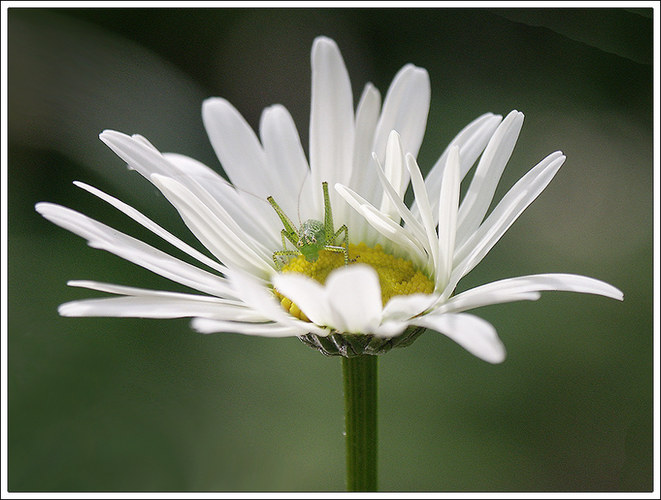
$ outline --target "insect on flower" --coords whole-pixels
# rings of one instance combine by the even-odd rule
[[[344,254],[344,264],[348,265],[348,226],[343,225],[335,232],[333,223],[332,212],[328,190],[328,183],[324,181],[322,185],[324,200],[324,222],[313,219],[308,219],[301,224],[298,232],[293,223],[287,216],[271,195],[267,199],[283,223],[284,228],[281,232],[282,238],[283,250],[273,252],[273,260],[279,270],[283,267],[280,257],[303,255],[307,261],[313,262],[318,260],[320,250],[325,250]],[[344,234],[342,247],[335,244],[342,232]],[[286,243],[288,239],[297,249],[288,251]]]
[[[199,252],[127,204],[86,184],[76,184],[109,204],[212,271],[193,265],[69,208],[49,203],[38,203],[35,209],[50,221],[86,239],[91,247],[105,250],[195,291],[190,293],[145,289],[86,280],[71,280],[70,285],[109,293],[116,296],[76,300],[59,306],[61,316],[170,318],[191,316],[193,328],[202,333],[232,332],[273,337],[296,336],[325,354],[349,357],[384,353],[392,347],[410,344],[421,327],[444,334],[484,361],[500,364],[505,358],[505,349],[492,324],[465,311],[492,304],[538,299],[544,290],[590,293],[623,300],[622,292],[610,284],[580,275],[552,273],[506,278],[457,293],[458,282],[480,263],[522,213],[549,184],[566,159],[561,151],[552,152],[526,173],[489,212],[499,182],[523,124],[523,114],[513,109],[506,117],[487,112],[464,127],[424,178],[416,159],[425,132],[430,100],[430,81],[426,70],[407,63],[396,75],[383,100],[375,87],[368,83],[354,111],[351,81],[336,43],[321,36],[313,42],[309,160],[305,155],[292,116],[278,104],[264,110],[258,136],[235,107],[223,98],[210,98],[203,103],[202,116],[212,145],[231,183],[211,168],[183,155],[163,153],[141,136],[106,130],[99,137],[127,164],[155,185],[176,209],[187,226],[213,258]],[[297,186],[306,221],[295,226],[275,199],[291,213]],[[472,168],[471,180],[462,197],[461,182]],[[409,184],[414,198],[411,207],[404,202]],[[332,214],[328,183],[335,191]],[[257,197],[261,203],[248,203],[246,194]],[[273,208],[285,229],[274,220]],[[336,232],[332,215],[341,226]]]

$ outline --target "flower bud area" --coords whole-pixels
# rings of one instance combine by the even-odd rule
[[[411,261],[385,253],[380,245],[370,247],[363,243],[349,245],[349,266],[358,263],[369,265],[377,272],[381,288],[381,298],[384,306],[393,296],[419,293],[431,294],[434,289],[434,283],[424,274],[415,268]],[[312,278],[323,285],[328,276],[333,270],[344,266],[344,254],[322,250],[319,254],[317,261],[311,262],[301,255],[293,258],[280,270],[284,273],[293,272],[303,274]],[[304,321],[310,321],[295,303],[275,291],[276,295],[280,300],[282,307],[292,315]]]

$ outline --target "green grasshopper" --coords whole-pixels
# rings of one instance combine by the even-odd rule
[[[279,270],[283,267],[279,257],[303,255],[307,261],[313,262],[318,260],[320,250],[325,250],[344,254],[344,264],[348,265],[348,229],[346,225],[342,225],[336,233],[334,230],[330,200],[328,189],[328,183],[324,181],[322,185],[324,201],[324,222],[313,219],[309,219],[303,222],[297,232],[293,223],[270,195],[267,199],[278,215],[283,224],[284,228],[281,232],[282,238],[283,250],[273,252],[273,260]],[[342,246],[335,245],[342,232],[344,234]],[[287,239],[297,250],[288,250],[286,244]]]

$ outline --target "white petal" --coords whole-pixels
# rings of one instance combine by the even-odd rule
[[[152,175],[156,174],[175,179],[209,206],[218,202],[216,198],[218,191],[222,189],[222,182],[218,181],[218,176],[206,167],[202,167],[200,163],[190,159],[184,160],[180,157],[176,163],[171,162],[143,138],[139,136],[130,137],[115,131],[105,131],[99,136],[111,149],[148,180],[152,181]],[[279,240],[279,231],[276,224],[277,218],[273,218],[272,209],[266,201],[267,194],[260,198],[253,194],[251,200],[251,212],[256,220],[254,224],[259,225],[263,219],[270,220],[272,229],[267,228],[262,237],[257,240],[268,242],[272,245]],[[195,175],[186,175],[186,171],[195,171]]]
[[[47,203],[38,203],[35,208],[39,213],[52,222],[86,239],[91,247],[105,250],[167,278],[197,290],[217,296],[229,296],[233,295],[225,279],[202,270],[171,256],[140,241],[75,211],[64,207]]]
[[[176,164],[171,163],[168,159],[144,138],[136,135],[132,137],[112,130],[106,130],[98,137],[132,168],[151,181],[152,175],[156,174],[173,178],[200,197],[210,196],[206,186],[214,188],[219,181],[220,176],[206,167],[192,159],[184,163],[180,162]],[[190,170],[192,175],[187,175]]]
[[[181,154],[164,152],[159,154],[161,154],[172,168],[168,175],[169,176],[183,183],[184,178],[192,179],[196,181],[199,186],[202,187],[213,196],[219,198],[223,198],[226,186],[231,186],[229,182],[215,171],[201,162],[195,159]]]
[[[422,313],[434,305],[438,297],[437,295],[417,293],[417,294],[397,296],[391,298],[385,306],[382,315],[384,321],[395,320],[407,321],[414,317]]]
[[[483,152],[501,123],[503,119],[501,115],[495,115],[491,113],[487,113],[477,119],[462,130],[449,145],[444,154],[449,153],[449,149],[454,145],[460,146],[461,166],[461,178],[464,178],[477,159]]]
[[[474,120],[458,133],[436,162],[425,179],[425,183],[431,203],[432,212],[436,217],[442,176],[450,149],[455,146],[460,147],[460,157],[461,161],[460,174],[463,179],[485,147],[502,119],[502,116],[487,113]],[[414,214],[419,213],[415,202],[411,209]]]
[[[413,324],[437,331],[447,336],[463,347],[472,354],[490,363],[499,363],[505,360],[506,351],[493,326],[485,320],[469,314],[437,314],[433,313],[410,320]]]
[[[425,69],[408,64],[399,71],[393,80],[384,100],[382,112],[376,129],[373,150],[381,158],[385,157],[386,144],[391,131],[395,130],[400,134],[403,152],[417,156],[425,131],[429,109],[431,92],[430,87],[429,77]]]
[[[381,290],[378,276],[375,270],[369,266],[357,264],[343,268],[339,268],[330,273],[326,282],[326,296],[334,312],[335,322],[332,326],[340,332],[370,334],[380,325],[382,307]]]
[[[326,299],[326,294],[323,286],[309,277],[300,274],[292,273],[282,273],[274,276],[272,280],[274,288],[281,294],[289,299],[298,306],[301,311],[316,325],[332,327],[336,321],[332,310]]]
[[[356,111],[355,130],[352,173],[349,185],[373,204],[377,203],[379,193],[378,186],[372,167],[372,147],[374,132],[380,111],[381,99],[379,92],[373,85],[368,83],[365,87]],[[347,225],[351,230],[350,237],[352,241],[369,241],[374,235],[374,231],[356,211],[349,210],[347,214]]]
[[[440,313],[445,313],[449,312],[456,313],[484,306],[512,302],[523,301],[525,300],[534,301],[538,300],[542,295],[538,292],[516,293],[509,293],[505,291],[495,290],[489,290],[477,295],[468,295],[458,294],[450,299],[435,310]]]
[[[160,152],[148,139],[143,136],[139,134],[132,134],[130,137],[132,140],[152,150],[153,152],[160,153]],[[115,131],[111,131],[105,130],[107,131],[102,132],[101,136],[107,133],[113,133],[122,134]]]
[[[282,308],[279,301],[275,296],[272,289],[263,282],[257,279],[252,275],[235,270],[230,270],[228,276],[235,291],[237,296],[248,306],[265,317],[284,326],[289,326],[293,328],[305,329],[305,332],[326,335],[326,331],[312,324],[300,320],[292,316]]]
[[[179,175],[169,175],[173,178],[201,196],[203,191],[221,205],[234,221],[257,241],[270,248],[274,248],[281,244],[280,229],[280,222],[272,208],[265,198],[259,198],[252,194],[244,191],[239,191],[232,185],[209,167],[194,159],[187,156],[174,153],[163,153],[164,158],[179,171]],[[194,182],[197,186],[191,186]]]
[[[373,329],[372,334],[378,337],[387,338],[391,338],[396,337],[400,335],[409,327],[409,323],[405,321],[391,320],[382,322],[377,328]]]
[[[370,198],[367,194],[368,190],[374,190],[374,177],[369,166],[372,156],[372,144],[376,125],[379,115],[381,100],[379,92],[373,85],[367,83],[364,90],[356,110],[355,133],[353,164],[353,169],[351,179],[349,185],[372,203],[376,203],[376,198]]]
[[[388,217],[382,214],[364,199],[350,189],[340,184],[336,184],[335,189],[357,212],[363,216],[366,221],[370,225],[391,242],[395,244],[395,248],[399,247],[409,253],[409,257],[413,258],[419,263],[426,265],[427,261],[427,256],[425,251],[420,242],[409,233],[407,229],[394,222]]]
[[[565,158],[560,152],[555,152],[543,160],[515,184],[478,229],[466,241],[455,253],[454,263],[455,267],[450,285],[446,288],[446,292],[451,292],[453,285],[478,264],[522,213],[548,185],[564,162]]]
[[[403,201],[403,197],[396,192],[386,177],[375,155],[374,156],[374,167],[376,171],[384,193],[388,198],[397,211],[397,216],[404,221],[406,229],[410,231],[423,245],[427,245],[428,241],[423,227],[417,219],[413,215]],[[430,253],[430,248],[424,248]]]
[[[450,151],[442,182],[440,194],[438,223],[438,260],[436,270],[436,277],[437,289],[443,290],[449,280],[452,271],[456,232],[460,187],[460,167],[459,148],[454,146]]]
[[[471,239],[461,248],[455,252],[453,271],[447,284],[443,292],[443,299],[448,298],[461,278],[467,274],[481,261],[507,230],[516,217],[517,203],[523,199],[525,193],[519,193],[518,197],[514,198],[512,202],[502,207],[503,209],[497,213],[498,217],[494,217],[496,212],[492,213],[485,223],[476,231]],[[463,260],[459,260],[462,255],[466,255]],[[467,254],[460,253],[464,250],[467,250]]]
[[[81,182],[76,181],[74,184],[79,187],[102,199],[116,208],[172,245],[198,260],[200,262],[222,273],[227,270],[224,266],[204,255],[176,237],[148,218],[132,207],[109,195],[93,187]]]
[[[353,194],[348,195],[349,190],[341,192],[342,188],[338,188],[338,186],[345,186],[337,182],[334,187],[340,198],[349,204],[353,209],[349,209],[348,219],[351,224],[347,224],[349,231],[350,242],[368,242],[373,245],[386,243],[383,237],[369,224],[368,224],[355,203],[353,204],[349,201],[348,197],[356,197],[362,201],[357,204],[366,203],[371,204],[363,194],[373,199],[379,200],[382,192],[379,188],[379,184],[378,180],[373,180],[373,185],[368,188],[363,188],[360,196],[356,194],[359,191],[352,189],[349,191]],[[367,170],[373,170],[377,167],[373,164],[378,160],[372,159]],[[378,194],[373,193],[378,190]]]
[[[312,51],[312,85],[310,129],[310,152],[311,186],[316,214],[323,214],[323,199],[320,186],[323,181],[328,181],[331,186],[337,182],[346,183],[350,181],[353,155],[354,131],[353,97],[348,73],[338,47],[330,38],[319,37],[314,40]],[[346,223],[346,209],[344,204],[340,204],[337,195],[331,190],[330,197],[334,211],[333,216],[339,226]]]
[[[503,121],[493,135],[482,155],[470,185],[462,201],[458,216],[457,240],[459,244],[463,243],[481,223],[490,205],[503,171],[511,155],[523,124],[523,114],[513,110]]]
[[[221,206],[213,201],[211,207],[201,201],[182,185],[170,178],[154,175],[152,180],[175,207],[186,224],[200,241],[219,259],[229,267],[238,267],[258,276],[265,278],[274,272],[273,263],[269,261],[268,254],[246,235],[231,219]]]
[[[105,130],[98,136],[110,149],[127,163],[130,168],[135,170],[148,179],[152,173],[158,173],[162,175],[169,175],[174,173],[172,167],[162,156],[158,150],[145,139],[140,136],[132,137],[116,131],[110,130]]]
[[[260,124],[260,135],[270,168],[274,171],[276,180],[270,193],[286,213],[293,215],[298,212],[299,206],[306,207],[309,202],[305,200],[302,204],[300,198],[303,183],[310,174],[310,170],[293,120],[287,109],[280,105],[274,105],[263,111]],[[303,220],[311,218],[312,214],[301,214]]]
[[[201,186],[197,181],[196,176],[186,175],[186,170],[182,171],[181,166],[173,164],[166,159],[164,155],[143,137],[138,135],[131,136],[112,130],[106,130],[99,135],[100,139],[132,168],[149,180],[153,174],[157,174],[177,179],[199,195],[197,191],[201,190]],[[208,172],[204,179],[207,184],[211,177],[215,183],[218,174]],[[196,173],[201,169],[197,166]],[[189,169],[189,165],[184,165]]]
[[[232,183],[239,188],[251,193],[260,198],[264,199],[271,194],[270,187],[277,181],[276,174],[269,168],[264,151],[253,130],[237,110],[226,100],[219,98],[211,98],[204,101],[202,111],[202,115],[205,127],[211,143],[224,169]]]
[[[242,334],[277,338],[297,336],[305,335],[307,333],[304,329],[300,329],[290,326],[277,323],[243,323],[231,321],[223,321],[204,318],[194,318],[191,323],[192,328],[201,333],[207,334],[214,333],[237,333]]]
[[[208,302],[216,304],[220,303],[227,304],[240,305],[241,303],[237,301],[228,299],[209,296],[148,289],[87,280],[71,280],[67,282],[67,286],[82,288],[120,295],[142,297],[163,297],[175,299],[195,300],[201,302]]]
[[[370,205],[361,205],[360,212],[368,223],[391,242],[393,243],[393,251],[398,254],[404,251],[410,259],[414,260],[418,264],[427,267],[430,260],[426,251],[422,246],[424,242],[422,242],[413,237],[409,231],[382,214]]]
[[[356,114],[353,165],[353,169],[349,185],[371,203],[377,204],[381,195],[372,166],[373,143],[375,131],[381,108],[381,96],[378,90],[369,82],[364,89],[357,107]],[[367,241],[378,241],[379,237],[373,228],[367,224],[359,213],[353,210],[348,210],[347,219],[347,224],[351,231],[351,239],[356,242]]]
[[[536,299],[541,291],[565,291],[595,294],[623,301],[623,295],[621,291],[609,284],[599,280],[583,276],[568,274],[539,274],[505,279],[483,285],[461,293],[451,298],[438,310],[455,312],[497,303],[528,299]]]
[[[417,206],[419,210],[420,216],[428,241],[427,245],[431,250],[431,259],[432,265],[431,269],[435,271],[438,260],[438,247],[437,236],[435,227],[436,225],[423,179],[419,168],[414,157],[408,153],[406,156],[406,165],[411,176],[411,182]]]
[[[402,200],[406,192],[409,182],[409,177],[408,172],[404,165],[404,158],[399,134],[393,130],[390,134],[386,149],[384,175],[395,192],[398,199]],[[398,223],[400,222],[399,213],[398,209],[388,195],[384,191],[381,201],[380,211]]]
[[[156,318],[167,319],[189,317],[204,317],[240,321],[264,321],[263,317],[258,315],[252,310],[242,306],[224,304],[220,301],[216,303],[208,301],[198,301],[191,298],[187,299],[175,297],[157,296],[126,296],[120,297],[81,300],[62,304],[58,309],[60,315],[71,317],[117,317]]]

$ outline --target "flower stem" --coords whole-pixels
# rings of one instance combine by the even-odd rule
[[[377,485],[377,356],[371,355],[361,355],[353,358],[342,357],[345,403],[345,428],[347,491],[376,491]]]

